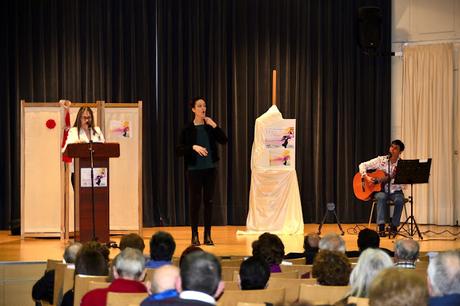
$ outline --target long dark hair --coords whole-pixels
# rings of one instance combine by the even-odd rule
[[[78,133],[78,138],[80,134],[81,124],[81,117],[82,117],[84,112],[87,110],[91,117],[91,123],[90,127],[93,133],[93,135],[96,135],[96,132],[94,128],[93,129],[94,121],[94,117],[92,109],[89,107],[81,107],[78,112],[77,115],[76,119],[74,123],[73,127],[77,127]]]

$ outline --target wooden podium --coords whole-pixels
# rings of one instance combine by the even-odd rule
[[[69,144],[66,149],[67,156],[74,158],[74,171],[75,176],[74,189],[75,200],[74,201],[74,235],[75,241],[84,242],[95,240],[102,243],[109,242],[109,192],[110,188],[109,183],[109,158],[120,156],[120,147],[118,143],[81,143],[79,144]],[[91,184],[91,149],[93,153],[93,184]]]

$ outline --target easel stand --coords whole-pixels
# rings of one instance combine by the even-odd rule
[[[413,184],[419,184],[428,183],[429,179],[431,163],[431,158],[424,160],[401,160],[398,162],[397,173],[395,179],[395,184],[411,184],[411,196],[409,197],[410,209],[410,215],[403,224],[401,224],[397,232],[397,235],[406,225],[409,226],[408,235],[412,238],[417,233],[420,239],[423,240],[423,238],[413,214],[413,205],[414,201],[413,192]]]
[[[327,208],[323,218],[320,225],[318,229],[318,234],[321,234],[321,230],[323,225],[326,220],[327,216],[331,213],[335,218],[337,224],[341,232],[341,235],[344,235],[344,232],[342,228],[339,220],[335,210],[335,204],[333,203],[327,203]]]

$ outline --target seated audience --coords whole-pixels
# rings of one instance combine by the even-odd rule
[[[135,233],[129,233],[131,234],[123,235],[123,236],[120,241],[120,246],[119,244],[120,251],[123,251],[127,247],[140,250],[143,254],[145,247],[144,241],[142,237]]]
[[[397,240],[395,243],[395,249],[394,256],[395,266],[399,268],[415,269],[416,263],[419,256],[419,243],[412,239],[405,239],[401,240]]]
[[[146,302],[166,299],[174,297],[178,297],[179,294],[176,289],[176,285],[179,280],[180,276],[180,270],[176,266],[170,265],[165,265],[157,269],[156,269],[151,280],[151,295],[144,300]]]
[[[428,301],[428,291],[424,279],[412,270],[392,268],[387,268],[379,273],[371,284],[369,291],[369,306],[407,306],[409,305],[426,306]]]
[[[88,242],[83,245],[77,255],[75,265],[75,275],[108,276],[108,254],[106,254],[104,246],[99,243],[95,242]],[[74,302],[74,288],[65,293],[62,300],[61,306],[73,306]],[[100,252],[104,252],[104,255]],[[107,258],[104,257],[107,255]]]
[[[319,251],[325,250],[332,251],[336,251],[340,252],[345,253],[346,251],[345,243],[342,237],[337,234],[333,233],[330,233],[321,238],[318,245],[319,247]]]
[[[186,256],[191,253],[199,251],[204,252],[204,250],[198,246],[191,245],[185,249],[182,253],[179,260],[179,267],[183,266],[182,265],[182,263],[185,257]]]
[[[359,257],[361,253],[365,250],[369,248],[373,248],[380,249],[385,252],[392,258],[395,254],[391,251],[385,248],[380,248],[380,237],[378,233],[376,231],[369,229],[365,229],[361,230],[358,235],[357,246],[358,244],[358,251],[347,251],[346,254],[349,257]]]
[[[304,238],[304,245],[303,243],[304,252],[302,253],[298,253],[292,252],[287,254],[287,255],[283,258],[288,259],[302,258],[305,257],[307,261],[304,263],[309,265],[313,263],[313,260],[315,256],[319,249],[318,246],[319,242],[321,238],[320,237],[317,233],[308,233]]]
[[[40,300],[45,301],[53,305],[54,286],[55,272],[54,268],[46,272],[34,285],[32,289],[32,297],[38,304]],[[74,265],[77,254],[81,247],[81,243],[76,242],[71,244],[66,247],[63,256],[63,261],[69,265]]]
[[[145,276],[145,259],[143,255],[138,249],[126,248],[121,253],[116,256],[113,272],[114,276],[113,282],[106,288],[95,289],[85,294],[82,299],[81,304],[83,306],[105,306],[107,301],[107,296],[108,292],[142,293],[147,292],[147,288],[142,282]]]
[[[260,235],[258,239],[252,243],[252,252],[253,256],[261,258],[265,260],[268,264],[270,268],[270,272],[273,273],[281,272],[280,265],[283,259],[284,255],[284,245],[279,237],[273,234],[265,233]]]
[[[440,252],[438,255],[430,259],[427,272],[428,274],[428,287],[430,296],[429,303],[430,306],[446,305],[447,306],[460,305],[460,253],[459,249],[454,251]]]
[[[334,304],[337,306],[347,304],[348,297],[353,296],[353,297],[368,298],[368,291],[371,284],[374,279],[382,270],[393,266],[393,261],[385,252],[379,249],[369,248],[362,252],[355,267],[353,269],[350,275],[349,285],[352,287],[349,293],[345,298]]]
[[[164,265],[172,264],[172,259],[176,246],[174,239],[171,234],[166,232],[160,231],[152,235],[150,242],[150,260],[146,264],[146,268],[158,268]]]
[[[316,256],[313,263],[312,272],[312,276],[317,279],[318,284],[322,285],[331,286],[344,286],[348,284],[351,271],[351,265],[348,259],[343,252],[335,251],[321,250]]]
[[[176,288],[180,293],[179,297],[155,301],[144,301],[140,306],[159,305],[178,305],[203,306],[216,304],[215,298],[220,296],[224,288],[224,284],[221,280],[221,267],[217,258],[212,254],[204,252],[194,252],[185,256],[181,265],[180,278]]]
[[[241,263],[239,274],[240,288],[243,290],[250,290],[265,289],[270,276],[270,268],[266,261],[260,258],[256,257],[249,257]]]

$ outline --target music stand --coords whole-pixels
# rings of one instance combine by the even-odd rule
[[[423,239],[422,235],[419,229],[413,214],[413,205],[414,201],[413,194],[413,184],[419,184],[428,183],[430,174],[431,163],[432,159],[431,158],[427,159],[401,160],[398,161],[396,177],[395,178],[394,184],[411,184],[411,196],[409,197],[410,207],[410,215],[403,224],[399,226],[398,233],[405,225],[409,225],[409,229],[408,234],[412,237],[414,236],[416,231],[420,239]],[[410,225],[408,224],[410,219]]]

